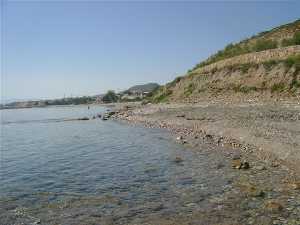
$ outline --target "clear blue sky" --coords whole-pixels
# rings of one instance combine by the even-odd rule
[[[46,2],[38,1],[6,1],[1,5],[2,45],[2,87],[1,91],[4,99],[17,98],[53,98],[67,96],[91,95],[102,93],[110,89],[121,90],[133,85],[148,82],[156,82],[163,84],[182,74],[199,62],[231,42],[235,42],[267,29],[296,20],[300,15],[300,2],[250,2],[246,3],[238,2],[144,2],[50,1]]]

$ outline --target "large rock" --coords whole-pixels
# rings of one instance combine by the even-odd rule
[[[283,210],[283,207],[279,202],[272,200],[268,201],[265,204],[265,209],[271,212],[275,213],[279,212]]]

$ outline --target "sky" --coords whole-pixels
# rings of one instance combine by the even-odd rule
[[[294,1],[268,2],[243,2],[239,1],[227,2],[210,2],[196,1],[190,2],[152,1],[122,1],[118,2],[114,1],[52,1],[14,1],[4,0],[1,4],[1,94],[2,100],[13,99],[33,99],[60,98],[66,96],[74,96],[93,95],[103,93],[110,89],[121,91],[133,85],[154,82],[161,84],[171,81],[177,76],[182,75],[196,64],[205,59],[231,42],[236,42],[260,32],[295,20],[300,18],[300,2]]]

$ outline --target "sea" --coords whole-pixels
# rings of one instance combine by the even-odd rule
[[[217,174],[210,160],[211,155],[202,149],[191,149],[176,142],[176,139],[165,130],[152,128],[146,128],[141,125],[132,125],[121,121],[93,119],[96,115],[105,113],[108,109],[100,105],[65,106],[38,108],[14,109],[0,110],[1,116],[1,150],[0,161],[1,165],[0,196],[0,225],[25,224],[50,224],[57,225],[80,224],[84,225],[93,224],[146,224],[150,221],[165,220],[179,214],[188,215],[192,212],[205,207],[205,199],[212,195],[217,195],[222,193],[228,185],[227,179]],[[91,120],[76,120],[87,116]]]

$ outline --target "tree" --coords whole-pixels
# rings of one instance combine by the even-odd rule
[[[110,90],[103,96],[102,100],[103,102],[108,103],[117,102],[119,98],[118,97],[115,93],[114,91]]]

